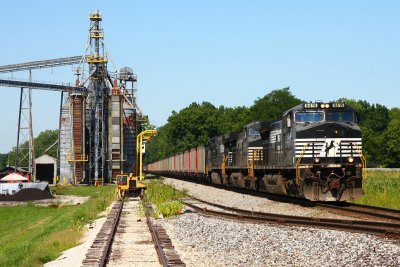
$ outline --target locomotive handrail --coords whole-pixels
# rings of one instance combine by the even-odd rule
[[[248,159],[248,176],[253,177],[254,177],[254,151],[253,149],[251,159]]]
[[[248,160],[248,176],[253,177],[254,177],[254,161],[252,160]]]
[[[224,155],[224,157],[223,161],[221,165],[221,175],[224,176],[226,175],[226,162],[228,158],[228,155]]]
[[[367,165],[365,156],[364,156],[360,147],[358,144],[354,143],[355,146],[358,154],[359,154],[360,157],[362,162],[362,179],[366,179],[368,175],[367,170]]]
[[[296,182],[299,186],[300,180],[300,163],[303,156],[306,150],[309,145],[309,143],[305,143],[307,144],[303,145],[301,153],[299,157],[296,162]]]

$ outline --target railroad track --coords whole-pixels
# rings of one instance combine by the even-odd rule
[[[185,200],[184,204],[203,214],[237,220],[256,223],[273,223],[279,225],[303,226],[307,227],[311,226],[320,228],[351,231],[378,235],[391,238],[400,239],[400,223],[393,223],[373,221],[349,220],[343,220],[323,218],[316,218],[297,216],[276,214],[252,211],[229,207],[209,202],[194,198],[191,200]]]
[[[126,231],[129,227],[125,221],[131,217],[127,217],[121,220],[122,213],[137,213],[131,208],[131,212],[127,211],[123,211],[124,203],[123,199],[116,201],[108,215],[106,220],[83,261],[81,266],[98,266],[102,267],[107,265],[110,259],[112,265],[120,263],[121,260],[125,260],[124,264],[129,264],[135,262],[139,264],[143,263],[157,265],[157,257],[161,266],[171,266],[181,267],[186,265],[182,262],[164,228],[153,223],[150,217],[154,213],[150,204],[145,205],[146,222],[150,232],[141,236],[137,231],[146,231],[145,227],[139,226],[139,230],[137,229],[132,233]],[[123,239],[129,238],[130,247],[126,248],[113,245],[114,240],[119,240],[115,233],[122,235],[129,235]],[[144,253],[152,242],[157,252],[156,257],[154,252]],[[137,239],[133,240],[129,234],[133,234]],[[141,219],[134,220],[139,224]],[[119,224],[123,221],[123,225]],[[125,251],[131,249],[133,251]],[[155,256],[155,261],[152,261]],[[138,199],[133,201],[139,201]],[[128,214],[123,215],[128,216]],[[139,258],[137,253],[139,253]]]
[[[365,215],[370,217],[381,218],[392,221],[396,222],[400,222],[400,210],[397,210],[379,207],[365,205],[350,203],[321,203],[320,202],[316,203],[316,207],[317,206],[329,209],[340,211],[347,214],[356,214]]]
[[[105,266],[108,259],[109,254],[110,250],[115,234],[122,209],[124,204],[122,200],[116,201],[108,215],[106,220],[103,225],[100,231],[97,235],[93,243],[86,256],[82,263],[83,266]]]
[[[400,210],[397,210],[385,208],[358,204],[346,202],[315,202],[304,199],[291,197],[280,195],[271,194],[264,192],[257,191],[245,189],[246,188],[229,187],[217,184],[213,184],[190,180],[184,179],[172,178],[175,179],[182,180],[188,182],[205,185],[220,189],[253,196],[257,197],[266,198],[270,200],[298,205],[305,207],[310,207],[312,208],[317,206],[342,212],[345,215],[362,215],[370,217],[379,218],[392,221],[393,222],[400,222]]]

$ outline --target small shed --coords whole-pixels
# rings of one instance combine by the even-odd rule
[[[54,158],[48,155],[42,155],[42,156],[35,159],[35,180],[46,181],[50,184],[56,183],[55,182],[55,178],[57,174],[57,160]]]

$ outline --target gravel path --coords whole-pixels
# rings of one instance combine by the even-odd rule
[[[231,207],[262,212],[281,214],[298,216],[323,218],[344,219],[349,219],[356,220],[356,218],[346,216],[342,216],[317,207],[309,208],[311,207],[303,207],[295,204],[273,201],[265,198],[242,194],[230,191],[194,183],[184,181],[170,178],[165,178],[164,183],[169,184],[180,190],[187,190],[188,194],[199,199]]]
[[[336,266],[400,266],[400,241],[385,239],[369,235],[330,230],[300,227],[291,227],[242,223],[199,215],[194,213],[186,213],[180,216],[170,219],[155,220],[165,228],[182,260],[189,266]],[[163,182],[174,185],[177,189],[186,189],[191,196],[225,205],[245,209],[253,209],[257,211],[303,216],[333,218],[349,218],[343,216],[335,215],[316,208],[311,209],[288,203],[281,203],[258,197],[250,196],[178,180],[167,178]]]

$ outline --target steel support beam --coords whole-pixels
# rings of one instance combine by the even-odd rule
[[[43,90],[56,91],[61,91],[73,93],[87,94],[87,89],[84,87],[80,87],[64,85],[56,84],[50,84],[42,83],[30,82],[15,80],[0,79],[0,86],[9,87],[26,88]]]
[[[44,68],[57,67],[61,66],[77,64],[81,62],[82,60],[82,56],[76,56],[72,57],[60,58],[57,59],[43,60],[24,63],[17,64],[13,64],[0,66],[0,73],[14,72],[19,71],[24,71],[28,70]]]

